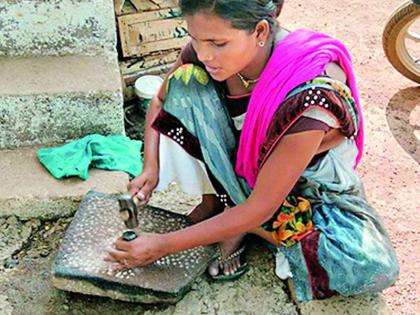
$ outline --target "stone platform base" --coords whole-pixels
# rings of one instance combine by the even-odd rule
[[[106,171],[95,169],[89,170],[89,180],[83,181],[78,178],[72,178],[61,180],[55,179],[39,162],[36,155],[37,147],[12,150],[4,150],[0,151],[0,172],[1,176],[0,193],[0,217],[16,216],[21,219],[25,220],[33,218],[42,219],[51,219],[70,216],[76,211],[84,195],[90,190],[96,190],[111,194],[118,194],[126,191],[128,182],[128,175],[123,172]]]

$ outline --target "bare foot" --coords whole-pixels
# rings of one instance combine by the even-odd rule
[[[191,219],[193,223],[197,223],[205,220],[219,213],[223,210],[223,207],[218,198],[214,195],[210,194],[207,194],[202,196],[202,202],[189,214],[189,218]]]
[[[207,194],[202,196],[202,202],[189,214],[189,218],[191,219],[193,223],[197,223],[205,220],[223,211],[224,207],[216,196],[211,194]],[[223,242],[219,243],[221,250],[222,258],[226,258],[237,250],[238,250],[245,235],[245,234],[230,239]],[[224,263],[222,270],[224,275],[229,275],[235,273],[241,265],[240,256],[238,256]],[[212,262],[208,268],[208,271],[211,276],[216,276],[220,273],[219,266],[219,262],[216,258],[216,260]]]
[[[244,234],[219,243],[221,250],[222,259],[227,257],[237,250],[238,250],[245,235]],[[240,259],[240,255],[224,263],[222,267],[224,275],[230,275],[236,272],[239,268],[241,264]],[[220,272],[219,262],[217,259],[211,263],[208,268],[208,271],[211,276],[217,276]]]

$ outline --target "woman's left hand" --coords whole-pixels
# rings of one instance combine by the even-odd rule
[[[103,259],[106,261],[115,262],[121,265],[115,269],[127,269],[137,267],[141,267],[151,263],[164,256],[168,255],[169,253],[166,248],[166,242],[164,242],[162,234],[141,233],[137,235],[136,239],[128,242],[119,237],[114,244],[115,248],[108,251],[108,255]]]

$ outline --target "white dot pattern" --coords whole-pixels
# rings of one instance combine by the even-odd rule
[[[313,87],[307,91],[307,95],[308,94],[305,98],[305,100],[304,107],[308,107],[311,105],[316,105],[326,108],[324,109],[329,109],[330,105],[325,97],[322,97],[322,91],[316,88],[317,87]],[[352,136],[347,139],[349,139],[354,140],[357,135],[357,130]]]
[[[184,139],[183,132],[184,131],[183,127],[178,127],[180,128],[172,129],[167,133],[167,134],[174,140],[181,145],[185,144],[184,143]]]
[[[308,107],[311,105],[318,105],[327,109],[331,108],[329,103],[327,103],[327,99],[325,97],[321,97],[322,93],[322,91],[321,90],[317,90],[315,89],[317,88],[313,87],[307,92],[308,94],[305,98],[305,100],[304,107]]]
[[[225,194],[220,194],[222,195],[216,194],[216,197],[218,197],[221,203],[224,204],[225,207],[229,206],[228,205],[228,196]]]

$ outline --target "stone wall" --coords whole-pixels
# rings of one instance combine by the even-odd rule
[[[107,52],[115,53],[116,40],[113,1],[109,0],[28,0],[1,0],[0,5],[0,56],[68,55],[95,55]]]

